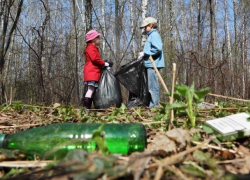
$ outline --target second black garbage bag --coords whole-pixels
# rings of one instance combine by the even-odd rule
[[[96,91],[94,97],[93,102],[96,109],[104,109],[108,108],[112,106],[120,107],[122,103],[122,97],[121,92],[120,85],[116,78],[114,76],[111,71],[104,69],[106,70],[103,70],[101,77],[99,81],[99,86]]]
[[[144,61],[142,60],[138,61],[133,61],[121,67],[117,73],[115,75],[119,82],[132,93],[136,94],[140,100],[144,105],[148,106],[150,101],[150,95],[148,89],[147,75],[146,70],[144,66]]]

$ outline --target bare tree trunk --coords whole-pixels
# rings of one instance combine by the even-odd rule
[[[198,0],[197,5],[198,3],[198,14],[197,19],[198,31],[197,35],[198,33],[198,43],[197,41],[198,45],[197,43],[198,52],[197,55],[198,55],[197,59],[198,57],[198,61],[200,61],[201,53],[202,47],[201,49],[202,41],[202,29],[201,14],[201,5],[202,1],[200,0]]]
[[[186,19],[184,3],[182,1],[181,3],[181,26],[183,37],[183,39],[181,39],[181,33],[180,33],[177,25],[176,23],[177,35],[178,35],[180,40],[180,45],[182,54],[181,56],[183,60],[182,65],[183,68],[182,69],[183,72],[182,77],[183,80],[181,81],[185,84],[186,84],[187,68],[186,66],[187,62],[186,64],[185,51],[185,42],[187,42],[187,31],[188,27],[187,29]]]
[[[120,24],[119,20],[120,22],[120,16],[119,18],[120,12],[120,4],[119,0],[115,0],[115,35],[116,39],[115,37],[116,41],[115,39],[116,43],[116,60],[117,60],[121,59],[119,58],[120,56],[120,39],[121,31]]]
[[[227,52],[226,56],[228,56],[229,62],[230,76],[231,76],[230,78],[231,82],[234,82],[234,71],[232,59],[232,51],[231,44],[230,40],[231,40],[229,29],[228,20],[228,9],[227,0],[224,0],[225,12],[225,23],[226,35],[225,39],[226,39]],[[234,93],[234,83],[232,83],[232,87],[229,89],[230,93],[229,95],[233,95]]]
[[[225,12],[225,22],[226,36],[227,50],[229,62],[231,72],[232,71],[233,71],[232,57],[231,48],[230,35],[228,23],[228,11],[227,2],[228,1],[224,0]]]
[[[215,62],[216,49],[215,42],[215,11],[214,0],[209,0],[210,8],[209,6],[210,12],[210,34],[211,54],[211,60],[209,60],[210,67],[212,67]],[[209,71],[209,86],[212,87],[213,87],[214,92],[217,92],[217,82],[215,78],[214,77],[214,70],[212,69],[210,70]]]
[[[72,0],[73,12],[73,19],[74,29],[75,33],[74,31],[75,39],[75,82],[76,88],[75,86],[76,90],[76,102],[78,103],[80,98],[79,87],[78,69],[78,42],[77,25],[77,19],[76,8],[76,4],[75,0]]]
[[[134,27],[135,29],[134,24],[134,11],[133,4],[133,0],[130,0],[129,4],[130,10],[130,25],[131,23],[130,28],[131,37],[134,33]],[[133,59],[136,58],[135,48],[135,44],[133,38],[131,41],[132,56]]]
[[[212,65],[215,61],[215,53],[216,55],[215,50],[216,47],[215,42],[215,17],[214,0],[209,0],[210,6],[210,20],[211,36],[211,47],[212,63],[211,63]]]
[[[193,51],[195,46],[194,40],[196,36],[195,30],[193,25],[192,25],[195,21],[194,22],[194,17],[196,17],[194,12],[194,5],[199,3],[194,3],[194,0],[190,0],[189,3],[190,4],[188,8],[189,10],[189,16],[187,16],[191,19],[186,18],[186,22],[187,32],[186,36],[187,42],[186,41],[187,45],[185,46],[190,46]]]
[[[78,0],[77,0],[75,1],[81,16],[82,22],[83,23],[85,23],[85,14],[83,13],[84,9],[83,10],[84,6],[83,5],[81,10],[81,7],[79,5]],[[82,4],[83,4],[83,0],[82,0]]]
[[[126,0],[125,1],[115,0],[115,33],[116,49],[116,60],[119,60],[120,61],[122,55],[121,50],[121,43],[122,27],[123,14],[124,14]]]
[[[238,35],[237,28],[237,14],[238,16],[237,11],[237,7],[236,0],[233,0],[233,4],[234,14],[234,29],[235,33],[234,31],[235,35],[234,33],[235,38],[234,36],[235,40],[235,48],[234,46],[235,50],[235,55],[237,60],[238,46],[238,42],[237,33]]]
[[[157,0],[157,19],[159,20],[158,24],[158,28],[161,33],[161,16],[164,14],[162,8],[163,10],[163,6],[160,5],[164,5],[161,3],[164,1],[160,0]],[[131,2],[133,1],[131,0],[130,0]]]
[[[49,2],[48,0],[45,0],[45,2],[42,0],[39,1],[42,3],[42,4],[45,11],[45,18],[42,23],[40,27],[37,28],[39,29],[33,28],[37,33],[39,37],[38,49],[37,58],[37,62],[39,73],[39,77],[38,79],[40,87],[41,94],[41,98],[42,102],[46,102],[46,92],[44,75],[43,70],[44,53],[45,47],[45,31],[47,26],[50,19],[50,15]],[[42,9],[41,11],[41,17],[42,15]]]
[[[242,76],[242,96],[243,100],[245,97],[246,87],[245,76],[246,70],[245,72],[246,67],[245,69],[246,64],[246,60],[245,55],[246,57],[245,51],[246,43],[245,45],[246,39],[246,11],[245,7],[242,7],[243,9],[241,23],[242,21],[242,50],[241,48],[242,54],[242,66],[241,70]]]
[[[173,16],[174,18],[173,4],[173,0],[169,0],[168,3],[169,1],[169,14],[170,28],[170,47],[173,48],[174,36],[174,31],[173,28],[174,30],[174,26],[173,22],[174,24]]]
[[[92,29],[92,0],[86,0],[85,10],[86,16],[86,32],[87,32]]]
[[[16,36],[15,37],[16,33],[15,32],[17,31],[14,31],[13,35],[12,42],[10,45],[10,50],[8,52],[8,56],[7,60],[8,58],[7,62],[6,66],[7,66],[5,71],[4,80],[3,78],[3,83],[4,85],[7,81],[8,76],[11,62],[10,62],[12,58],[13,51],[13,47],[15,42]]]
[[[201,58],[203,53],[202,48],[202,33],[203,35],[202,27],[203,27],[201,10],[202,6],[202,0],[198,0],[197,3],[198,14],[197,17],[197,58],[198,62],[201,62]],[[197,83],[200,88],[201,86],[201,85],[204,79],[203,80],[202,73],[205,77],[206,75],[206,71],[204,70],[198,69],[198,74],[199,78],[198,79],[198,83]],[[193,14],[192,12],[191,15]]]
[[[183,36],[183,41],[186,42],[187,42],[187,29],[188,31],[187,25],[185,10],[185,6],[183,2],[181,2],[181,25]],[[183,45],[183,49],[185,52],[185,48]],[[192,5],[191,6],[192,8]]]

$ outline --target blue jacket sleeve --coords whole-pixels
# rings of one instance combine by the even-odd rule
[[[162,50],[163,45],[160,35],[157,33],[152,33],[147,41],[148,41],[150,42],[146,42],[145,48],[144,49],[144,53],[147,55],[155,55],[159,54]]]

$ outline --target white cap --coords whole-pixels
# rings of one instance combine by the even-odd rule
[[[148,17],[144,19],[140,28],[143,28],[149,24],[150,24],[153,23],[151,24],[157,23],[157,20],[155,18],[151,17]]]

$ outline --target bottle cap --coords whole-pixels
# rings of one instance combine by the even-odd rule
[[[6,134],[0,134],[0,148],[3,148],[3,144]]]

